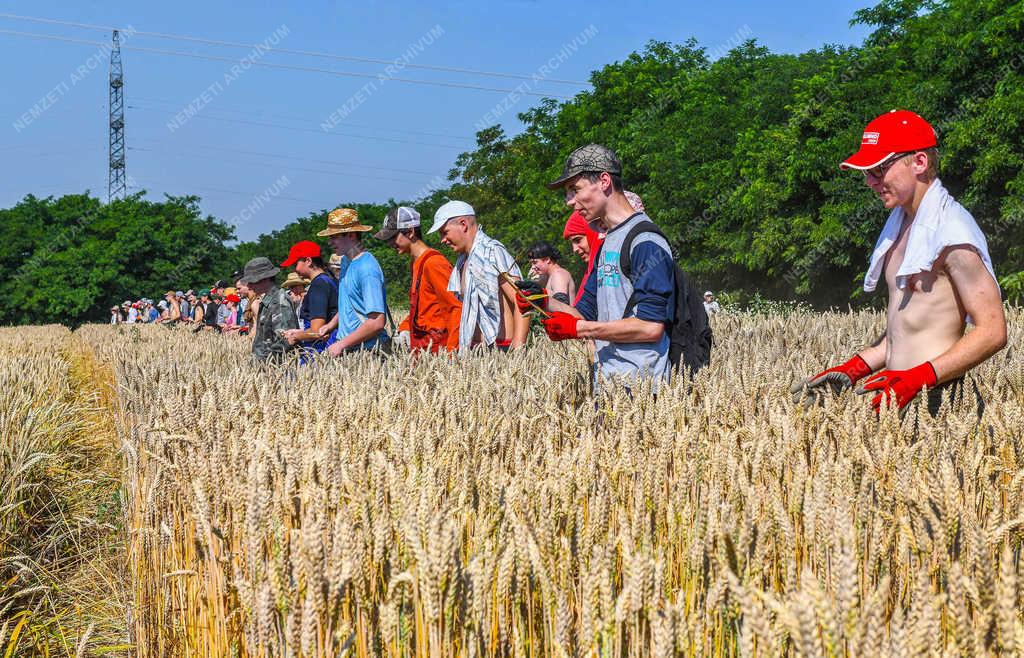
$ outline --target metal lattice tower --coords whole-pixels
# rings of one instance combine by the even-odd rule
[[[123,71],[118,30],[113,30],[113,42],[110,59],[109,90],[109,166],[108,189],[108,203],[116,199],[124,199],[126,191],[124,125],[123,82]]]

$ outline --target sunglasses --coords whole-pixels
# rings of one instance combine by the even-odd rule
[[[872,168],[864,170],[864,174],[877,180],[881,180],[889,170],[899,161],[909,155],[913,155],[917,151],[911,151],[896,154],[884,162]]]

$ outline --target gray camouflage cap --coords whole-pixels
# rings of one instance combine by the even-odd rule
[[[621,162],[612,150],[599,144],[589,144],[573,151],[566,160],[561,176],[554,182],[547,184],[547,188],[553,190],[559,189],[569,180],[580,174],[605,172],[621,176],[622,172]]]

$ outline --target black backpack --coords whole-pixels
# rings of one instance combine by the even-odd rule
[[[673,369],[684,366],[693,373],[710,364],[713,336],[701,294],[691,279],[687,277],[678,264],[673,261],[674,271],[674,288],[676,300],[674,318],[669,329],[670,346],[668,356]],[[667,240],[663,232],[651,221],[642,221],[632,227],[625,237],[620,253],[626,256],[620,258],[620,270],[622,275],[631,280],[631,251],[634,238],[643,233],[653,233]],[[630,317],[636,305],[635,292],[628,300],[623,314],[623,318]]]

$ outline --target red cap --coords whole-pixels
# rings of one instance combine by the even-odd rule
[[[281,263],[281,267],[288,267],[293,265],[298,260],[304,258],[321,257],[321,249],[319,245],[311,241],[300,241],[291,247],[289,254],[286,260]]]
[[[865,170],[878,166],[897,153],[917,151],[937,146],[937,140],[935,132],[931,125],[916,113],[906,110],[893,110],[872,120],[864,130],[860,150],[840,164],[841,169],[851,169]]]
[[[563,239],[569,239],[571,235],[586,235],[592,230],[586,220],[578,211],[574,211],[566,223],[563,233]]]
[[[225,301],[228,302],[240,303],[240,297],[234,294],[230,294],[225,297]]]

